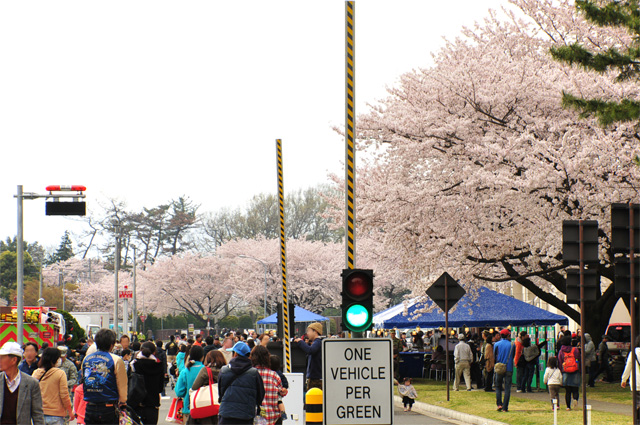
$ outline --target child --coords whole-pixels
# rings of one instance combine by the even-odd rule
[[[282,371],[281,362],[280,357],[276,355],[271,355],[270,360],[270,366],[271,370],[275,371],[281,379],[283,388],[287,390],[289,386],[288,381]],[[281,417],[283,420],[287,419],[287,415],[285,409],[285,407],[282,401],[282,396],[283,395],[279,394],[278,399],[278,408],[281,413]]]
[[[553,402],[554,398],[557,401],[556,406],[559,407],[559,395],[560,389],[562,385],[562,373],[558,367],[558,358],[553,356],[548,359],[547,366],[544,376],[543,381],[548,387],[552,405],[552,411],[553,409]]]
[[[129,349],[125,349],[121,351],[122,357],[122,358],[124,362],[126,371],[129,372],[129,369],[131,357],[131,350]]]
[[[73,400],[74,410],[75,416],[76,414],[77,425],[84,425],[85,423],[86,402],[84,400],[83,387],[83,383],[81,382],[74,388],[74,396]]]
[[[398,386],[399,393],[403,396],[404,411],[411,411],[413,405],[416,398],[417,398],[417,394],[416,390],[411,383],[411,377],[405,377],[402,384]]]

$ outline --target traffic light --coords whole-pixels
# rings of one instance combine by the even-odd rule
[[[342,271],[342,303],[341,307],[342,311],[342,325],[352,332],[361,332],[370,329],[372,324],[373,310],[373,279],[374,275],[373,270],[357,269],[346,269]]]
[[[566,302],[570,304],[580,304],[580,269],[567,269],[566,286]],[[583,271],[584,287],[584,295],[585,301],[596,301],[598,297],[600,285],[600,276],[597,270],[587,269]]]
[[[46,202],[46,206],[45,215],[50,216],[86,216],[86,202]]]
[[[594,220],[563,220],[563,265],[576,265],[580,264],[580,245],[583,244],[583,252],[584,256],[582,260],[585,264],[592,263],[598,263],[599,257],[598,222]],[[580,238],[580,225],[583,231],[582,240]]]
[[[52,324],[56,325],[60,324],[59,319],[55,313],[51,312],[49,312],[48,314],[47,312],[47,317],[46,321],[48,324]]]
[[[277,303],[277,335],[284,340],[284,322],[283,320],[284,316],[282,307],[282,303]],[[289,325],[289,337],[292,338],[295,336],[295,307],[294,303],[290,302],[288,311]]]
[[[615,289],[616,295],[630,295],[631,291],[631,276],[630,259],[623,257],[615,259]],[[634,277],[635,283],[634,287],[636,295],[640,293],[640,258],[634,258]]]

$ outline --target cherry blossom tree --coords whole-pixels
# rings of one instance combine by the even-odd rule
[[[638,95],[637,87],[629,83],[615,83],[607,76],[568,67],[551,59],[549,47],[578,41],[593,51],[630,43],[631,37],[620,29],[595,27],[578,15],[570,1],[532,0],[513,0],[526,19],[508,10],[504,21],[494,13],[484,22],[464,30],[461,37],[448,43],[433,59],[434,66],[405,73],[396,87],[358,121],[360,148],[371,153],[371,158],[359,172],[358,203],[358,231],[380,240],[389,252],[398,252],[403,268],[415,277],[414,292],[422,292],[442,271],[449,271],[470,289],[490,282],[498,286],[515,281],[574,320],[580,319],[578,311],[564,301],[565,276],[561,258],[561,228],[563,219],[596,219],[600,222],[601,263],[597,269],[603,277],[613,280],[612,254],[610,250],[610,202],[627,202],[637,196],[638,168],[632,164],[639,136],[632,124],[618,124],[604,129],[591,119],[578,119],[574,112],[561,108],[562,90],[613,100]],[[598,301],[587,306],[587,328],[602,329],[616,301],[613,286],[604,283]]]
[[[224,318],[240,306],[246,305],[244,296],[245,288],[233,279],[233,262],[219,256],[188,253],[181,255],[176,255],[158,261],[139,274],[138,294],[144,294],[146,306],[148,310],[160,315],[171,314],[178,312],[186,312],[199,317],[209,313],[219,318]]]
[[[60,275],[67,286],[66,295],[70,309],[78,311],[112,311],[114,295],[114,273],[105,268],[105,263],[92,259],[81,259],[74,257],[64,261],[52,264],[43,269],[43,283],[49,286],[56,287],[60,286]],[[132,286],[132,275],[127,271],[122,270],[119,274],[119,287],[123,290],[125,285]]]
[[[326,308],[336,308],[340,306],[341,279],[340,273],[344,266],[344,244],[316,242],[297,239],[287,240],[287,280],[291,301],[306,309],[320,313]],[[264,262],[267,267],[267,305],[281,301],[282,297],[280,253],[279,241],[263,239],[259,240],[248,239],[229,242],[218,249],[220,256],[235,260],[237,272],[235,278],[241,281],[252,282],[250,296],[258,306],[262,304],[264,287],[264,268],[254,261],[239,257],[242,255],[254,257]],[[389,257],[380,253],[382,247],[376,241],[361,239],[357,267],[373,269],[376,273],[374,288],[376,294],[374,298],[375,306],[379,309],[388,307],[390,302],[403,294],[407,284],[404,274]],[[394,294],[396,298],[389,298]]]
[[[137,289],[138,309],[160,315],[187,313],[200,317],[211,313],[218,321],[239,310],[262,311],[264,299],[264,270],[261,265],[242,256],[253,257],[265,262],[267,269],[267,301],[269,308],[282,300],[281,272],[279,241],[274,239],[244,239],[227,243],[219,247],[216,255],[192,253],[181,254],[158,260],[144,270],[138,270]],[[292,239],[287,242],[287,267],[291,302],[319,313],[329,307],[340,307],[341,271],[344,266],[344,244]],[[74,258],[48,266],[42,273],[46,285],[58,286],[60,270],[66,283],[73,283],[78,289],[67,291],[68,301],[79,311],[109,311],[113,310],[114,280],[113,272],[106,269],[106,264],[93,261],[89,278],[89,261]],[[375,269],[375,300],[377,309],[387,308],[391,302],[399,301],[407,291],[407,280],[394,259],[384,254],[383,245],[372,240],[361,239],[358,267]],[[121,270],[119,277],[120,290],[126,285],[132,286],[131,270]]]

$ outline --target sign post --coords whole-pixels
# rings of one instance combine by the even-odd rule
[[[124,285],[124,290],[119,291],[119,298],[123,300],[123,333],[127,335],[129,334],[128,329],[128,300],[133,298],[133,291],[128,289],[128,285]]]
[[[631,360],[634,365],[639,361],[636,355],[635,339],[638,332],[637,325],[637,310],[636,299],[640,291],[640,274],[636,268],[639,264],[636,252],[640,241],[640,208],[638,204],[628,203],[630,204],[612,204],[611,208],[612,248],[614,252],[624,254],[615,258],[615,285],[616,295],[629,296],[629,309],[631,321],[630,352]],[[635,366],[631,368],[632,409],[633,421],[634,425],[639,424],[640,420],[638,413],[639,397],[636,384],[636,370]]]
[[[375,425],[391,425],[393,421],[394,404],[393,391],[394,382],[392,349],[393,345],[391,339],[374,339],[356,338],[354,339],[326,339],[322,340],[324,421],[324,425],[338,425],[343,424],[356,425],[360,424]]]
[[[567,269],[566,290],[567,302],[579,302],[580,309],[581,347],[585,347],[584,333],[585,325],[585,301],[592,302],[596,301],[600,284],[600,279],[596,270],[587,269],[588,264],[598,264],[598,222],[594,220],[563,220],[563,265],[579,265],[578,270],[572,269]],[[583,425],[587,425],[587,397],[586,390],[588,377],[586,373],[586,359],[584,350],[581,350],[580,369],[582,383]]]
[[[465,289],[457,283],[457,281],[445,272],[427,289],[426,294],[445,312],[445,362],[447,389],[447,402],[450,398],[449,345],[449,335],[448,312],[466,293]]]

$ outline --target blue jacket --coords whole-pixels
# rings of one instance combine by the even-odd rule
[[[299,346],[307,355],[307,366],[306,377],[309,379],[322,379],[322,355],[321,351],[322,345],[322,338],[316,338],[310,346],[303,340],[299,341]]]
[[[19,365],[19,370],[22,372],[27,374],[31,376],[36,369],[38,369],[39,357],[37,357],[34,361],[30,367],[26,361],[27,360],[22,360]]]
[[[228,365],[222,368],[218,379],[218,388],[220,400],[219,416],[225,418],[231,418],[243,420],[253,420],[261,405],[265,395],[264,383],[257,370],[253,368],[249,358],[243,356],[239,356],[231,359]]]
[[[184,398],[183,414],[190,414],[189,402],[190,404],[189,390],[192,386],[202,367],[204,367],[203,362],[197,361],[189,368],[185,367],[180,373],[176,386],[175,391],[176,396]]]
[[[513,372],[514,362],[513,362],[515,354],[515,348],[511,341],[507,339],[502,339],[494,344],[494,348],[493,348],[495,360],[496,363],[502,363],[506,364],[507,368],[507,372]]]
[[[115,369],[115,362],[114,355],[108,352],[101,351],[97,351],[85,357],[82,366],[82,372],[84,389],[84,400],[88,402],[97,403],[103,403],[116,402],[120,399],[119,394]]]
[[[185,367],[185,357],[186,353],[184,352],[179,352],[176,357],[176,365],[179,372],[181,372]]]

